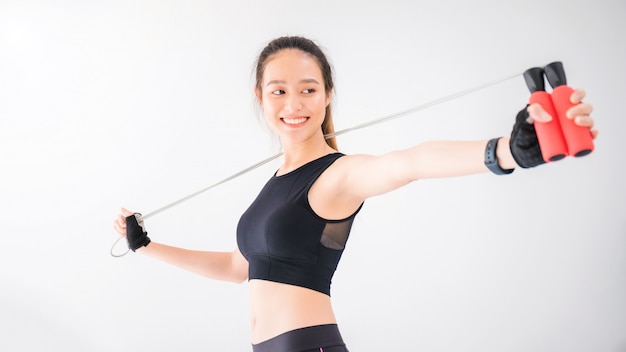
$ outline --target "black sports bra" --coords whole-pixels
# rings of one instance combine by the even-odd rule
[[[333,153],[312,161],[287,174],[272,177],[266,184],[257,197],[241,217],[237,229],[237,242],[240,251],[249,263],[249,279],[261,279],[304,287],[330,295],[330,283],[346,244],[354,218],[361,208],[357,209],[350,217],[340,220],[326,220],[315,214],[308,201],[308,193],[315,180],[334,162],[345,154]]]

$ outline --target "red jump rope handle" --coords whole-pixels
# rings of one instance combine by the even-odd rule
[[[575,124],[573,120],[566,117],[566,113],[570,108],[576,104],[571,103],[570,98],[574,90],[566,84],[566,79],[562,63],[557,61],[547,65],[544,69],[545,74],[549,83],[553,88],[552,95],[552,100],[568,149],[568,155],[579,157],[591,153],[594,149],[593,139],[588,127],[579,126]]]
[[[554,118],[548,122],[534,122],[534,125],[543,159],[547,162],[560,160],[568,155],[568,149],[554,105],[550,94],[545,91],[544,76],[543,68],[531,68],[522,74],[531,93],[529,100],[529,104],[539,103],[545,111]]]

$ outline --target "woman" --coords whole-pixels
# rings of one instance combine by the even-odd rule
[[[260,54],[257,64],[255,94],[269,126],[279,136],[284,157],[282,164],[241,218],[237,230],[238,248],[231,252],[206,252],[181,249],[150,241],[144,228],[140,215],[123,208],[113,226],[121,236],[127,236],[130,249],[213,279],[242,282],[248,279],[251,298],[251,340],[254,352],[309,351],[347,351],[338,329],[330,298],[330,281],[343,251],[353,220],[366,199],[394,190],[418,179],[457,176],[484,172],[509,173],[518,166],[533,167],[543,163],[533,125],[527,122],[528,116],[540,122],[552,119],[538,106],[532,105],[518,113],[512,137],[472,142],[430,142],[379,156],[361,155],[344,155],[338,152],[334,138],[326,139],[324,135],[333,132],[330,103],[333,89],[333,83],[330,65],[319,47],[310,40],[299,37],[281,37],[270,42]],[[578,125],[587,127],[594,138],[598,133],[592,129],[591,104],[580,103],[569,110],[568,114]],[[570,99],[577,104],[583,99],[584,92],[577,89]]]

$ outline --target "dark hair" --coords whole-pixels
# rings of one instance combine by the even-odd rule
[[[267,61],[270,56],[284,49],[297,49],[312,56],[316,59],[321,70],[324,81],[325,92],[329,93],[333,91],[334,87],[331,67],[325,55],[319,46],[312,41],[306,38],[298,36],[283,36],[275,39],[269,42],[261,52],[257,60],[256,67],[256,91],[260,94],[262,87],[262,80]],[[323,135],[334,133],[334,128],[330,103],[326,108],[325,117],[322,126]],[[326,143],[332,148],[337,150],[337,146],[335,137],[326,139]]]

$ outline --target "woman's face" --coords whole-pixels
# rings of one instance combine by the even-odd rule
[[[306,142],[323,134],[321,128],[322,123],[325,117],[325,110],[330,101],[330,95],[325,91],[323,78],[321,70],[315,58],[297,49],[284,49],[272,55],[266,63],[260,92],[257,91],[257,97],[263,109],[266,121],[272,130],[279,135],[283,144],[296,144]]]

